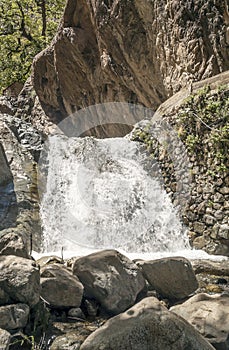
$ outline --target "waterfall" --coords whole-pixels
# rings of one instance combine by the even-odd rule
[[[142,144],[122,138],[96,139],[92,137],[79,138],[60,135],[49,136],[48,151],[41,161],[47,169],[44,192],[41,197],[41,216],[44,230],[43,251],[48,252],[61,250],[60,248],[83,251],[85,247],[90,250],[110,248],[119,249],[128,253],[171,252],[190,249],[186,230],[182,225],[168,195],[162,186],[162,177],[155,161],[147,153]]]

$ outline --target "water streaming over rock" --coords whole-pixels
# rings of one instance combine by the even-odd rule
[[[60,135],[56,135],[49,138],[49,151],[46,158],[43,154],[40,164],[45,164],[48,170],[47,177],[46,190],[42,196],[41,213],[44,229],[44,236],[43,251],[56,251],[62,248],[73,250],[76,246],[81,248],[86,247],[90,249],[112,248],[121,249],[128,253],[139,253],[171,251],[183,250],[189,248],[188,237],[165,190],[161,186],[162,179],[156,163],[146,152],[143,145],[125,138],[97,139],[88,137],[84,138],[70,138]]]

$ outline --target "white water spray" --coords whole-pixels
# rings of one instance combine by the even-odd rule
[[[129,253],[173,252],[190,249],[187,235],[175,211],[168,195],[161,185],[160,171],[152,174],[152,166],[156,166],[143,149],[141,144],[122,138],[106,139],[100,140],[93,138],[70,138],[60,135],[49,137],[48,168],[46,191],[43,196],[41,206],[41,214],[44,230],[44,239],[43,248],[45,252],[60,251],[62,245],[66,251],[77,249],[77,254],[82,253],[85,249],[90,250],[113,248]]]

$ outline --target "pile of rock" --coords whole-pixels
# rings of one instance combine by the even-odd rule
[[[134,140],[144,142],[160,167],[163,178],[162,184],[165,188],[175,206],[180,214],[181,219],[188,229],[191,243],[196,249],[202,249],[211,254],[224,255],[229,257],[229,161],[227,149],[222,147],[225,151],[225,156],[224,163],[221,164],[220,157],[214,155],[212,136],[211,134],[212,130],[216,130],[216,125],[208,128],[198,119],[198,113],[195,121],[196,129],[200,130],[207,128],[208,132],[203,132],[202,139],[197,135],[200,145],[190,151],[181,136],[182,134],[186,134],[190,137],[194,136],[183,123],[184,112],[188,111],[186,104],[187,98],[194,96],[199,96],[202,89],[209,87],[209,92],[204,95],[205,103],[211,105],[213,97],[217,95],[221,88],[225,95],[222,94],[221,100],[227,103],[229,94],[229,70],[217,76],[193,84],[192,89],[192,95],[185,89],[180,91],[162,104],[155,113],[150,123],[146,121],[141,121],[132,134]],[[190,129],[192,122],[192,113],[186,112],[190,121]],[[218,115],[217,125],[220,125],[222,115]],[[163,142],[164,133],[166,133],[166,142]],[[203,110],[202,115],[207,112]],[[227,140],[227,134],[224,139]]]
[[[66,262],[56,257],[44,257],[35,262],[29,255],[25,243],[23,246],[23,237],[18,237],[14,234],[11,242],[7,236],[0,239],[1,254],[0,259],[0,329],[1,336],[0,349],[16,349],[23,348],[19,339],[26,339],[29,344],[32,334],[31,329],[42,323],[45,317],[47,324],[43,324],[44,344],[48,342],[51,350],[64,349],[116,349],[194,349],[229,349],[228,337],[229,333],[229,295],[225,292],[221,294],[209,295],[205,293],[193,295],[198,292],[198,282],[191,264],[187,259],[180,257],[166,258],[150,261],[139,260],[134,262],[115,250],[105,250],[86,256],[72,259]],[[197,274],[200,265],[194,265]],[[35,339],[39,335],[33,333]],[[226,267],[225,274],[229,271]],[[223,263],[228,265],[227,261]],[[52,342],[50,347],[50,338]]]

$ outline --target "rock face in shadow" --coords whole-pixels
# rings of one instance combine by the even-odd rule
[[[5,155],[2,155],[3,163],[0,157],[0,163],[5,169],[5,174],[7,174],[8,182],[4,181],[1,167],[0,174],[0,236],[12,233],[18,234],[27,237],[27,241],[30,246],[30,235],[33,239],[33,248],[39,249],[41,229],[40,225],[37,180],[36,162],[35,157],[35,151],[38,155],[39,145],[37,139],[39,136],[29,124],[13,116],[5,114],[0,114],[0,142],[4,149]],[[1,186],[1,180],[3,183]]]
[[[37,94],[44,110],[53,122],[57,122],[79,109],[94,104],[115,101],[122,101],[142,104],[155,110],[163,101],[183,87],[190,86],[192,82],[204,79],[229,69],[229,33],[228,27],[229,19],[227,1],[219,1],[212,4],[211,0],[201,0],[197,2],[176,0],[134,1],[118,0],[114,1],[68,0],[58,33],[49,48],[39,54],[34,60],[33,83]]]
[[[9,165],[7,159],[5,155],[4,149],[1,143],[0,144],[0,180],[0,186],[5,185],[12,181],[12,173],[11,173]]]

